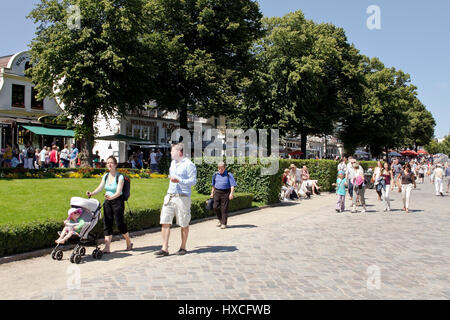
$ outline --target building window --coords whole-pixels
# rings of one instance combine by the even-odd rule
[[[24,145],[24,140],[26,133],[26,129],[25,129],[21,127],[17,129],[18,134],[17,141],[19,145]]]
[[[158,127],[153,127],[137,125],[133,125],[132,128],[131,136],[148,141],[149,141],[156,144],[158,143]]]
[[[23,108],[25,107],[25,87],[26,86],[13,84],[12,87],[12,107],[16,107]]]
[[[149,127],[149,136],[147,140],[151,141],[153,143],[158,144],[158,127]]]
[[[163,143],[166,143],[171,140],[171,138],[172,130],[171,130],[168,128],[164,128],[164,134],[165,132],[164,141]]]
[[[126,135],[131,137],[132,135],[133,137],[133,129],[131,125],[129,123],[126,127]]]
[[[133,125],[132,128],[132,135],[130,135],[137,138],[141,138],[141,127],[139,126]]]
[[[24,69],[26,75],[26,71],[31,68],[31,64],[29,60],[28,62],[25,63],[25,66]]]
[[[32,109],[36,109],[43,110],[43,100],[38,100],[37,97],[37,91],[33,86],[32,89],[32,100],[31,107]]]

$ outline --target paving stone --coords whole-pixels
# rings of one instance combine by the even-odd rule
[[[56,265],[48,257],[38,258],[33,261],[36,265],[33,273],[25,273],[25,265],[32,262],[24,261],[3,265],[0,271],[0,298],[41,299],[51,300],[72,299],[204,299],[208,300],[247,299],[257,300],[276,299],[450,299],[450,280],[448,276],[450,261],[450,238],[448,232],[450,226],[449,197],[434,198],[432,185],[427,183],[412,192],[411,209],[423,211],[406,214],[402,212],[382,213],[382,204],[378,201],[374,190],[366,190],[368,208],[378,212],[335,214],[335,195],[323,193],[319,196],[291,207],[270,208],[229,218],[230,225],[254,225],[258,228],[230,228],[221,233],[211,227],[212,221],[207,221],[191,226],[188,244],[192,254],[159,258],[133,251],[128,263],[126,259],[111,259],[103,271],[104,261],[86,261],[82,274],[81,290],[68,290],[67,285],[66,265]],[[160,245],[160,234],[151,234],[134,238],[135,243],[145,240],[143,247]],[[379,270],[380,290],[368,290],[368,279],[376,280]],[[60,281],[45,282],[44,272],[49,268]],[[393,209],[401,205],[400,194],[393,192]],[[171,235],[171,247],[179,246],[179,237]],[[29,291],[15,289],[18,284],[27,283]],[[222,252],[228,247],[238,249],[230,252]],[[28,284],[28,279],[33,279],[33,284]]]

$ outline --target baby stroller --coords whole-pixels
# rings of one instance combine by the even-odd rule
[[[88,234],[96,225],[100,217],[101,207],[100,202],[95,199],[86,199],[78,197],[72,197],[70,202],[71,208],[81,208],[83,212],[80,217],[85,223],[82,228],[79,235],[72,236],[65,244],[76,244],[70,257],[70,262],[78,264],[81,262],[82,256],[85,256],[86,252],[85,246],[95,246],[92,255],[94,259],[102,259],[102,251],[99,249],[97,241],[97,235]],[[52,259],[60,261],[63,257],[63,252],[59,247],[64,245],[58,244],[51,253]]]

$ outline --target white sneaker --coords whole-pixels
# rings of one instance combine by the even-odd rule
[[[382,211],[387,212],[389,210],[386,208]]]
[[[386,210],[389,212],[392,210],[389,208]]]
[[[362,209],[362,211],[360,212],[365,213],[366,211],[366,209]]]
[[[357,212],[356,207],[357,206],[353,206],[351,213],[352,211],[352,213],[356,213]]]

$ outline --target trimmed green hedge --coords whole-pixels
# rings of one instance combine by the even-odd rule
[[[30,222],[18,225],[0,225],[0,257],[2,256],[26,252],[51,247],[55,245],[54,241],[58,238],[57,232],[62,230],[63,226],[62,221],[49,220],[45,222],[37,223]],[[151,208],[144,210],[134,211],[129,214],[127,204],[125,217],[129,231],[139,231],[159,226],[160,211],[160,207]],[[214,212],[206,210],[205,205],[206,201],[209,197],[205,196],[203,200],[192,200],[191,209],[192,220],[214,216]],[[230,212],[252,207],[253,195],[246,193],[235,194],[235,198],[230,203]],[[101,219],[90,233],[97,233],[99,237],[103,237],[103,219]],[[118,234],[118,230],[114,229],[115,233]]]
[[[169,173],[170,163],[171,165],[171,160],[170,156],[168,157],[165,156],[161,158],[158,163],[158,169],[159,173],[168,175]]]
[[[227,168],[234,176],[238,185],[236,192],[250,192],[254,194],[255,200],[269,204],[275,203],[279,202],[279,197],[281,189],[281,177],[285,169],[294,163],[299,169],[306,165],[309,171],[312,180],[318,180],[318,184],[322,191],[334,192],[335,188],[331,185],[336,182],[338,162],[333,160],[317,160],[311,159],[307,160],[287,159],[279,159],[279,170],[276,175],[266,176],[261,176],[260,171],[263,166],[260,164],[255,165],[243,164],[228,164]],[[202,194],[210,194],[211,188],[212,176],[217,170],[217,164],[203,164],[197,165],[197,180],[196,191]],[[375,161],[362,161],[361,164],[365,170],[376,165]]]
[[[288,168],[292,163],[296,165],[300,170],[305,164],[307,166],[310,176],[312,180],[318,180],[318,185],[321,186],[321,191],[335,192],[335,188],[331,185],[336,182],[337,174],[338,172],[337,167],[339,162],[332,160],[316,160],[312,159],[308,160],[303,160],[282,159],[280,162],[280,171],[282,175],[284,169]],[[369,167],[375,168],[377,161],[359,161],[365,172],[367,171]]]
[[[332,192],[336,189],[331,185],[336,182],[337,174],[337,170],[338,162],[331,160],[315,160],[311,159],[307,160],[287,159],[281,159],[280,162],[280,175],[282,175],[284,170],[292,164],[296,165],[299,170],[305,165],[306,165],[310,174],[311,180],[318,180],[318,184],[321,188],[320,191],[327,191]]]
[[[258,165],[242,164],[231,164],[227,166],[227,170],[232,173],[235,178],[237,185],[236,192],[248,192],[253,194],[255,201],[262,202],[266,204],[278,203],[281,186],[281,174],[278,172],[277,174],[270,176],[264,176],[260,174],[261,170],[264,166],[259,164]],[[202,194],[209,195],[211,192],[212,184],[212,177],[215,172],[217,172],[217,164],[208,164],[204,163],[197,166],[197,183],[195,187],[197,191]]]
[[[359,162],[364,169],[364,171],[366,171],[371,167],[372,169],[376,167],[377,163],[377,161],[361,161]]]

